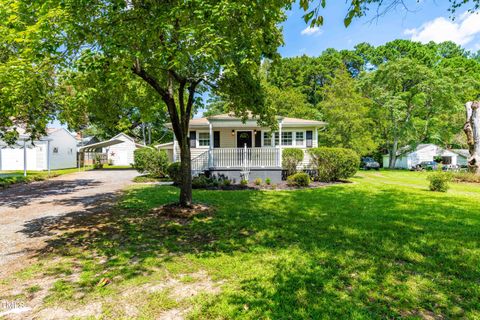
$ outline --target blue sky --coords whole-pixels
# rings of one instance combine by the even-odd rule
[[[312,56],[317,56],[324,50],[331,47],[337,49],[352,49],[357,43],[366,42],[376,46],[397,39],[410,39],[423,42],[451,40],[470,50],[480,50],[480,15],[465,14],[467,7],[461,9],[455,16],[455,21],[450,20],[449,1],[443,0],[434,1],[430,0],[416,1],[406,1],[409,12],[400,6],[375,20],[375,7],[372,8],[367,16],[354,20],[349,27],[345,28],[343,21],[348,7],[343,0],[329,0],[323,12],[325,20],[323,26],[315,29],[307,29],[302,17],[304,12],[296,6],[289,12],[287,20],[283,25],[285,45],[278,50],[282,56],[295,56],[305,54]]]

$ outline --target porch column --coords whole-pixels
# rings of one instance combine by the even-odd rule
[[[23,140],[23,152],[24,168],[24,175],[26,178],[27,174],[27,155],[26,144],[26,140],[27,139]]]
[[[50,140],[47,140],[47,165],[48,175],[50,176],[51,167],[50,160]]]
[[[318,147],[318,129],[316,126],[315,131],[315,136],[313,141],[316,143],[312,143],[312,147]]]
[[[213,132],[213,128],[212,123],[209,123],[209,147],[208,162],[209,168],[213,167],[213,147],[214,141]]]
[[[282,124],[283,120],[280,120],[279,123],[279,152],[278,167],[282,167]]]

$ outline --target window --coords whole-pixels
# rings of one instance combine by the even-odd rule
[[[210,144],[210,137],[208,132],[200,132],[198,136],[198,140],[200,148],[201,147],[208,147]]]
[[[272,146],[272,144],[271,133],[269,132],[263,132],[263,146],[270,146],[268,147]]]
[[[289,146],[293,145],[293,133],[291,132],[282,132],[282,145]]]
[[[279,133],[277,132],[274,133],[275,137],[274,141],[275,139],[274,145],[277,146],[279,145]]]
[[[304,132],[296,132],[295,137],[295,145],[299,146],[303,146],[304,144]]]
[[[272,133],[270,132],[263,132],[263,146],[266,146],[271,147],[272,145]],[[278,146],[279,144],[279,134],[280,133],[276,132],[274,134],[273,132],[274,138],[274,142],[273,146]]]

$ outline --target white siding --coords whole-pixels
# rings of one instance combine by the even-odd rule
[[[123,134],[119,134],[111,139],[116,139],[124,141],[124,142],[111,146],[105,149],[105,151],[108,155],[108,159],[112,162],[113,165],[123,166],[127,166],[133,164],[134,160],[134,152],[137,148],[137,147],[133,139]]]
[[[50,166],[52,170],[69,168],[73,168],[77,166],[77,142],[75,138],[69,133],[65,129],[61,129],[53,132],[47,137],[53,140],[50,141]],[[40,169],[47,170],[47,164]],[[47,161],[45,156],[44,161],[45,165]],[[46,143],[44,148],[46,150]],[[56,152],[54,152],[56,147]]]
[[[434,161],[435,157],[440,156],[447,157],[451,157],[452,163],[450,164],[454,165],[461,164],[457,162],[459,158],[457,154],[447,150],[445,150],[437,146],[432,144],[424,147],[420,149],[413,152],[408,153],[396,158],[395,168],[404,169],[410,169],[415,166],[424,161]],[[389,156],[385,155],[383,158],[383,163],[384,167],[388,167],[389,163]]]
[[[24,152],[23,148],[5,148],[1,150],[1,163],[2,165],[1,170],[24,170]],[[27,148],[27,170],[37,170],[36,161],[36,156],[37,152],[36,148]]]

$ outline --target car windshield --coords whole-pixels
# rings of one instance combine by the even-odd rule
[[[365,162],[374,162],[376,161],[372,158],[367,157],[362,160]]]

